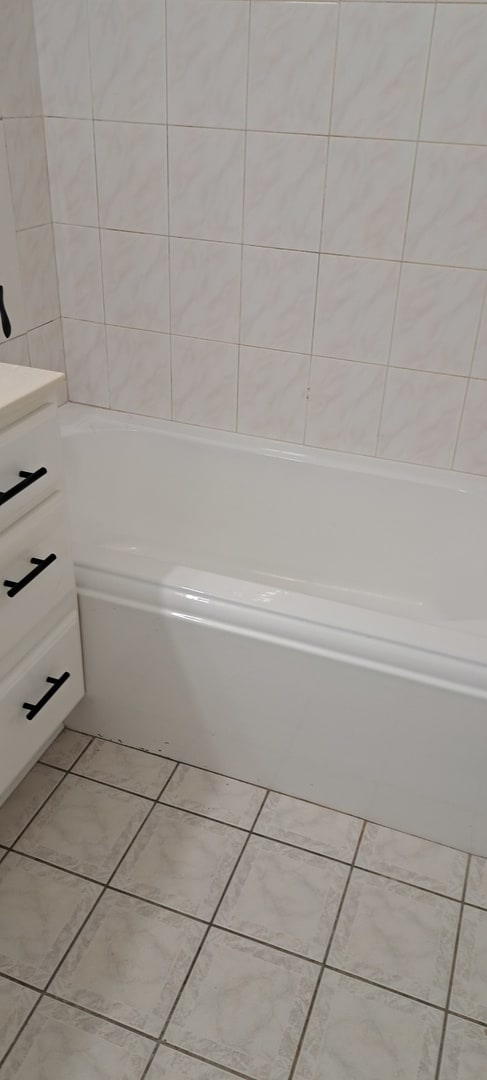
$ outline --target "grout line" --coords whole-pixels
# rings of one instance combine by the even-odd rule
[[[183,1049],[175,1044],[168,1042],[163,1042],[164,1046],[177,1051],[182,1057],[186,1056],[197,1062],[200,1062],[212,1066],[213,1070],[217,1072],[220,1071],[226,1075],[235,1076],[244,1080],[255,1080],[255,1076],[237,1071],[230,1066],[226,1065],[224,1066],[213,1061],[185,1048]],[[140,1080],[144,1080],[145,1072]]]
[[[460,939],[467,886],[470,868],[471,857],[469,854],[465,872],[461,903],[456,935],[452,961],[447,996],[445,1006],[445,1011],[442,1031],[441,1036],[435,1080],[440,1080],[440,1076],[446,1032],[454,979],[456,963]]]
[[[245,110],[243,136],[243,172],[242,195],[242,206],[240,232],[240,273],[239,294],[237,358],[236,384],[235,421],[235,430],[239,432],[240,369],[241,337],[243,290],[244,258],[245,246],[244,242],[245,230],[245,210],[247,179],[247,148],[248,132],[247,128],[248,110],[248,100],[250,65],[251,39],[251,31],[253,3],[248,4],[246,81],[245,92]]]
[[[340,968],[332,964],[326,964],[326,971],[332,971],[345,977],[369,986],[380,988],[400,998],[406,999],[428,1007],[435,1010],[441,1014],[445,1014],[445,1007],[432,1002],[424,998],[418,997],[405,991],[399,990],[387,983],[372,980],[366,977],[353,972],[344,968]]]
[[[170,362],[169,366],[170,388],[170,410],[171,420],[174,420],[173,387],[174,383],[173,366],[172,333],[172,277],[171,273],[172,259],[171,245],[170,184],[170,156],[168,115],[169,117],[169,84],[168,69],[169,65],[168,44],[168,23],[167,0],[164,0],[163,8],[164,14],[164,43],[165,65],[165,93],[166,97],[165,106],[166,119],[165,128],[166,150],[166,193],[168,241],[167,246],[168,268],[168,315],[169,337],[169,354]]]
[[[452,454],[449,468],[453,470],[462,428],[468,393],[474,365],[477,347],[483,320],[484,312],[487,308],[487,284],[486,286],[483,301],[481,305],[479,319],[476,333],[473,345],[470,364],[466,379],[464,397],[458,423],[457,432]]]
[[[26,825],[24,826],[16,837],[12,844],[7,847],[7,850],[13,850],[15,846],[45,806],[54,793],[59,790],[67,775],[71,774],[71,770],[85,749],[87,749],[93,740],[91,738],[90,741],[83,749],[78,757],[77,757],[68,770],[56,770],[59,771],[63,771],[64,773],[59,782],[30,818]],[[46,767],[53,768],[52,766],[47,766],[47,763],[41,762],[39,761],[34,764],[46,764]],[[29,773],[26,774],[28,777]]]

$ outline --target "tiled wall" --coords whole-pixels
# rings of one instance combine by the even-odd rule
[[[64,357],[44,133],[32,0],[0,0],[0,114],[3,118],[13,210],[26,319],[27,332],[12,337],[0,345],[0,361],[64,371]]]
[[[487,3],[255,0],[34,0],[69,393],[74,400],[302,443],[487,474],[487,313],[482,320],[487,261]]]

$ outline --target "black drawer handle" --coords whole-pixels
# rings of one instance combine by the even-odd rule
[[[46,467],[41,467],[34,472],[30,472],[23,470],[19,471],[19,476],[23,478],[21,482],[17,483],[6,492],[0,492],[0,505],[7,502],[12,498],[26,489],[32,484],[48,473]]]
[[[4,580],[3,584],[7,589],[7,596],[14,597],[20,592],[46,569],[50,565],[57,559],[56,554],[52,553],[43,559],[34,557],[30,559],[30,563],[36,567],[19,581],[15,582],[10,580]]]
[[[51,687],[35,705],[24,702],[21,708],[28,710],[26,719],[30,721],[38,714],[61,687],[70,677],[70,672],[65,671],[59,678],[47,677],[45,682],[52,683]]]

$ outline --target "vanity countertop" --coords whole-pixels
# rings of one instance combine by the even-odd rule
[[[65,381],[64,375],[55,371],[51,371],[4,363],[0,363],[0,428],[4,428],[43,405],[50,402],[57,403],[62,400]]]

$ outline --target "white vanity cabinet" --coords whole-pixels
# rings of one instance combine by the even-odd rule
[[[61,728],[64,720],[83,695],[84,689],[76,591],[60,456],[56,396],[63,377],[56,373],[0,364],[0,803]]]

